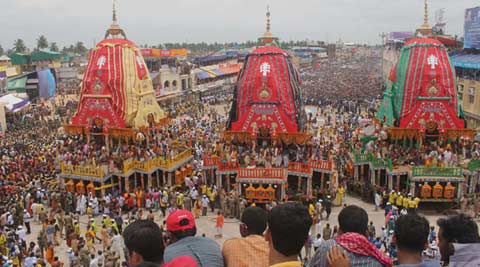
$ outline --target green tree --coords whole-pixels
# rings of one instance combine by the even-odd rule
[[[56,42],[53,42],[50,44],[50,48],[48,48],[52,51],[57,52],[59,51],[58,44],[57,46]]]
[[[73,52],[77,54],[84,55],[86,54],[88,50],[85,46],[83,42],[80,41],[76,43],[74,47],[74,51]]]
[[[26,52],[27,48],[23,40],[24,39],[18,39],[14,41],[13,47],[14,53],[22,53]]]
[[[48,48],[48,43],[47,38],[43,35],[41,35],[37,40],[37,47],[40,51],[40,49],[44,49]]]
[[[2,46],[0,44],[0,56],[4,54],[5,52]]]

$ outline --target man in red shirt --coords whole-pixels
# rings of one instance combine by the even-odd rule
[[[223,236],[223,235],[224,217],[221,212],[222,211],[218,211],[216,219],[216,228],[217,234],[214,236],[217,238],[222,238]]]

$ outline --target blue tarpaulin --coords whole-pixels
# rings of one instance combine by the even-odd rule
[[[50,69],[46,69],[38,72],[38,79],[39,83],[38,85],[39,91],[39,95],[41,98],[48,99],[54,96],[55,95],[56,87],[55,77],[53,75]]]
[[[198,79],[203,80],[201,79],[206,79],[211,78],[211,76],[208,72],[202,71],[200,72],[199,72],[196,74]]]
[[[226,74],[222,71],[218,69],[213,69],[210,71],[214,72],[217,76],[221,76]]]
[[[464,55],[455,55],[451,57],[451,60],[454,66],[457,67],[471,69],[480,69],[480,55],[466,54],[462,54]]]

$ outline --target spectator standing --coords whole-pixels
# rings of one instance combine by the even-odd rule
[[[222,238],[223,236],[223,235],[224,217],[221,212],[222,211],[218,211],[217,213],[216,222],[216,233],[215,237],[218,238]]]
[[[423,251],[428,247],[429,223],[425,218],[415,214],[409,214],[398,217],[393,237],[393,243],[395,243],[397,248],[398,267],[439,267],[441,262],[435,261],[423,261],[422,256]]]
[[[292,203],[286,203],[273,208],[268,219],[268,227],[264,238],[269,242],[269,260],[271,267],[300,267],[301,263],[298,259],[301,250],[308,238],[309,231],[312,224],[312,220],[307,209],[300,204]]]
[[[267,213],[262,209],[258,207],[247,207],[241,215],[239,229],[241,238],[233,238],[226,241],[223,246],[223,254],[226,267],[269,267],[269,260],[268,256],[269,250],[268,244],[263,236],[265,230],[267,225]]]
[[[479,236],[477,223],[470,217],[463,214],[454,216],[444,219],[440,219],[436,222],[440,227],[438,235],[439,243],[438,242],[441,255],[441,259],[444,263],[448,263],[450,267],[471,266],[480,266],[480,236]]]
[[[141,264],[151,264],[145,266],[160,266],[163,260],[164,252],[164,248],[163,235],[161,230],[157,224],[149,220],[137,220],[128,225],[123,232],[124,243],[128,253],[128,262],[129,266],[139,266]]]
[[[331,239],[323,242],[315,254],[310,263],[309,267],[327,267],[328,265],[327,258],[329,251],[332,247],[340,246],[341,251],[348,254],[352,266],[357,266],[388,267],[392,266],[392,260],[379,250],[371,243],[367,240],[368,222],[368,216],[365,210],[355,205],[344,207],[338,216],[339,226],[339,236],[335,239]],[[337,255],[336,251],[334,254]]]
[[[221,250],[217,243],[210,239],[203,237],[195,237],[197,231],[194,218],[191,212],[184,210],[177,210],[168,216],[166,222],[169,235],[171,241],[165,250],[164,259],[166,266],[175,266],[175,264],[182,262],[184,267],[224,267],[224,262]]]

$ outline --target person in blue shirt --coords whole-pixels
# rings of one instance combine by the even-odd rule
[[[428,238],[428,242],[431,243],[435,240],[436,240],[437,236],[437,234],[435,230],[435,227],[433,226],[430,227],[430,232]]]
[[[375,246],[379,249],[381,249],[381,248],[383,244],[380,237],[377,237],[374,242],[373,242]]]

